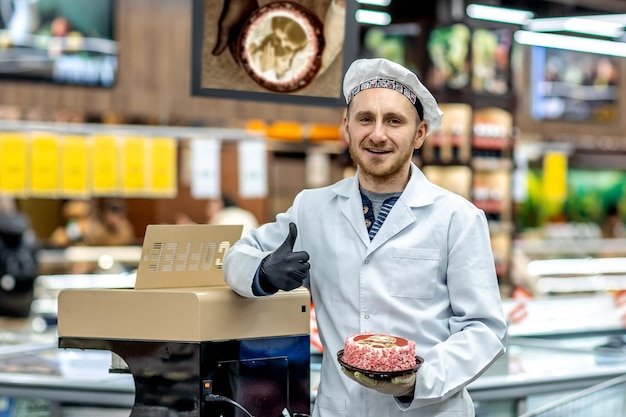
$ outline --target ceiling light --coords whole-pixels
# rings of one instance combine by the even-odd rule
[[[626,14],[605,14],[603,15],[596,15],[576,16],[576,18],[587,19],[602,21],[606,22],[617,23],[623,26],[626,26]],[[535,19],[538,20],[551,20],[552,18],[546,18],[544,19]],[[555,19],[567,19],[565,18],[553,18]]]
[[[475,4],[471,4],[466,7],[466,12],[469,17],[474,19],[494,21],[498,22],[522,25],[526,24],[530,20],[534,18],[534,13],[529,11],[514,9],[482,5]]]
[[[626,21],[619,22],[618,20],[606,20],[600,16],[581,16],[577,17],[548,18],[542,19],[533,19],[524,27],[526,30],[542,32],[567,31],[615,38],[620,36],[623,32],[623,29],[626,25]]]
[[[389,6],[391,2],[391,0],[357,0],[358,3],[363,4],[377,6]]]
[[[521,30],[515,32],[514,37],[515,41],[520,44],[577,51],[622,57],[626,57],[626,43],[573,36],[533,32]]]
[[[598,20],[578,18],[570,18],[565,21],[564,30],[574,32],[611,37],[617,37],[622,31],[623,25],[616,23],[611,23]]]
[[[360,9],[356,11],[355,15],[357,23],[366,24],[378,25],[383,26],[391,24],[391,14],[384,12],[380,12]]]

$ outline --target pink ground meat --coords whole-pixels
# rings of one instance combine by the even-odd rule
[[[348,337],[344,346],[343,361],[349,365],[361,369],[379,372],[391,372],[407,370],[416,367],[415,342],[393,336],[390,337],[397,339],[399,345],[405,344],[402,346],[384,346],[373,343],[362,343],[363,335]],[[362,340],[355,342],[355,337]]]

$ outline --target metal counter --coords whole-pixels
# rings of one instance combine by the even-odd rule
[[[598,346],[611,342],[612,336],[595,336],[597,337],[554,340],[544,339],[513,339],[506,354],[486,373],[469,386],[469,390],[476,404],[478,416],[515,416],[548,400],[556,395],[585,388],[619,375],[626,374],[626,354],[620,349],[599,350]],[[29,398],[50,401],[50,412],[41,416],[66,416],[66,410],[81,406],[94,410],[98,409],[101,416],[114,415],[119,417],[124,409],[129,414],[134,400],[134,387],[132,377],[128,374],[110,374],[111,353],[104,351],[87,351],[59,349],[50,344],[24,344],[17,349],[3,351],[4,347],[0,347],[0,397],[11,398]],[[312,360],[311,382],[317,379],[319,361]]]
[[[513,417],[541,405],[567,393],[575,392],[626,373],[626,332],[611,314],[610,298],[602,296],[585,296],[578,298],[567,298],[544,300],[533,300],[527,303],[529,317],[526,321],[510,325],[510,336],[507,352],[491,368],[468,387],[476,406],[476,417]],[[0,337],[0,399],[28,398],[48,401],[50,405],[47,412],[36,413],[37,417],[78,415],[87,416],[86,410],[96,411],[98,416],[128,416],[134,400],[134,387],[131,375],[110,373],[111,353],[107,351],[83,351],[76,349],[57,349],[56,335],[24,335],[17,332],[6,332],[4,337]],[[311,397],[314,402],[319,378],[320,353],[313,351],[311,361]],[[515,307],[515,302],[505,302],[505,311]],[[546,317],[541,311],[549,311],[550,318]],[[574,308],[578,311],[574,316],[570,310]],[[0,416],[5,416],[0,405]],[[539,321],[535,327],[532,320]],[[80,409],[81,413],[71,414]]]

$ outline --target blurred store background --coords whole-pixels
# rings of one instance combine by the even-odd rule
[[[198,223],[208,223],[207,203],[224,195],[263,224],[288,207],[298,190],[330,184],[353,169],[338,129],[343,116],[339,89],[318,87],[339,78],[348,61],[356,57],[385,57],[413,68],[438,98],[445,115],[443,125],[413,158],[431,180],[472,200],[488,217],[501,292],[511,324],[508,355],[470,386],[478,417],[515,416],[626,373],[626,365],[626,77],[626,2],[619,0],[347,0],[297,1],[331,26],[333,10],[344,10],[346,27],[334,27],[340,50],[307,89],[282,94],[267,90],[251,81],[220,79],[211,87],[214,33],[221,0],[0,0],[0,192],[27,220],[25,229],[36,242],[38,273],[31,281],[30,311],[19,305],[0,319],[0,416],[128,415],[134,390],[127,375],[108,373],[109,357],[58,349],[55,342],[56,297],[63,288],[132,288],[146,226],[155,224]],[[311,374],[312,402],[321,352],[312,315]],[[2,297],[19,292],[15,283],[1,277]],[[219,60],[236,67],[240,58],[227,52]],[[92,374],[81,370],[80,360],[94,364]]]

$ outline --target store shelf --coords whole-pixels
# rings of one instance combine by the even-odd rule
[[[488,157],[474,157],[472,160],[471,165],[473,169],[483,171],[511,171],[513,168],[513,161],[509,159],[496,158]]]
[[[590,275],[586,276],[563,278],[539,278],[536,284],[536,291],[541,294],[556,294],[579,293],[602,292],[608,291],[613,292],[618,292],[626,290],[626,275],[605,276]]]
[[[520,239],[515,242],[515,247],[528,256],[537,257],[535,256],[547,257],[567,255],[571,257],[576,256],[585,256],[603,254],[607,253],[616,254],[621,253],[626,255],[626,239],[622,238],[605,239],[593,238],[578,239],[574,240],[570,239],[540,239]]]
[[[305,153],[313,149],[328,154],[340,154],[346,151],[347,145],[341,141],[321,141],[317,142],[301,141],[295,142],[289,141],[273,140],[269,139],[266,143],[268,151],[286,153]]]
[[[539,296],[521,300],[507,299],[503,300],[503,307],[505,314],[509,319],[508,333],[512,337],[545,337],[558,338],[602,334],[617,334],[626,333],[622,317],[623,312],[616,302],[612,293],[594,293],[592,294],[568,294],[556,296]],[[526,313],[520,317],[514,316],[521,308]]]
[[[20,355],[2,359],[4,366],[0,375],[0,397],[45,399],[56,403],[66,403],[87,405],[92,406],[121,407],[130,410],[134,402],[134,384],[131,374],[110,374],[108,370],[112,353],[103,351],[75,351],[59,349],[55,347],[46,346],[42,348],[33,347],[29,350],[23,350]]]
[[[477,407],[483,410],[505,403],[507,409],[524,411],[523,405],[545,395],[560,395],[566,391],[583,389],[626,372],[626,351],[612,342],[616,340],[626,341],[625,332],[616,318],[611,320],[611,313],[616,311],[606,296],[579,296],[530,300],[528,306],[532,318],[522,325],[511,325],[507,353],[496,361],[490,369],[467,387]],[[65,410],[61,415],[82,410],[101,416],[121,415],[125,411],[129,414],[134,402],[134,384],[131,374],[109,373],[112,357],[111,352],[96,350],[62,349],[55,346],[56,337],[52,332],[45,335],[15,335],[8,340],[19,341],[0,347],[0,397],[45,400]],[[312,351],[310,365],[311,399],[315,400],[320,373],[321,353]],[[505,311],[509,311],[516,302],[512,300],[504,300]],[[514,417],[518,414],[510,413],[480,414]],[[102,409],[102,414],[96,414],[96,409]]]
[[[157,137],[168,137],[180,139],[203,138],[213,138],[221,140],[236,140],[265,139],[261,133],[244,129],[228,128],[145,125],[119,125],[92,123],[72,123],[28,121],[0,120],[1,131],[28,132],[41,131],[60,134],[77,134],[81,135],[102,134],[135,135]]]
[[[141,256],[142,246],[76,246],[60,249],[43,249],[39,251],[38,258],[39,262],[44,266],[82,262],[98,262],[103,256],[107,256],[117,262],[133,265],[138,265]]]
[[[517,284],[525,286],[538,296],[549,294],[554,295],[580,293],[616,293],[626,290],[626,239],[604,239],[587,238],[583,239],[524,239],[514,242],[514,268],[518,273]]]

